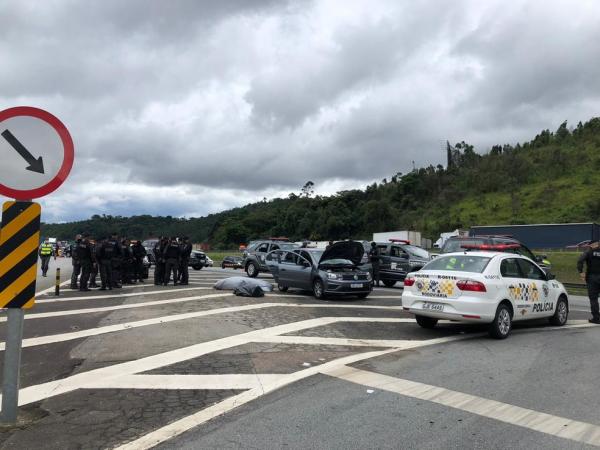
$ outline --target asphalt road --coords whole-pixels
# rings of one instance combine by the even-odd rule
[[[38,296],[35,307],[26,314],[21,385],[20,426],[0,429],[0,448],[34,448],[57,449],[102,448],[140,449],[147,448],[324,448],[589,448],[600,446],[600,417],[596,411],[600,398],[596,380],[600,364],[595,356],[600,342],[600,328],[587,324],[586,299],[573,299],[570,324],[557,330],[543,321],[518,325],[509,339],[502,341],[489,340],[484,328],[443,322],[434,330],[421,330],[401,308],[400,289],[377,288],[367,300],[316,301],[312,296],[296,291],[271,293],[262,298],[244,298],[211,289],[215,280],[240,273],[230,270],[206,269],[192,272],[190,286],[164,287],[147,283],[109,292],[80,293],[66,289],[57,300],[52,293]],[[0,338],[4,340],[6,322],[0,316]]]
[[[43,277],[41,271],[40,262],[38,259],[38,273],[36,283],[36,291],[38,292],[55,286],[56,276],[56,269],[60,267],[60,275],[61,283],[69,279],[72,273],[72,265],[71,258],[59,257],[55,259],[51,258],[47,275],[47,277]]]

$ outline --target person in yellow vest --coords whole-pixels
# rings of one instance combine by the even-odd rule
[[[47,238],[41,245],[39,249],[39,254],[41,261],[42,275],[46,278],[49,265],[50,257],[54,257],[54,260],[56,260],[56,254],[54,250],[54,247],[50,244]]]

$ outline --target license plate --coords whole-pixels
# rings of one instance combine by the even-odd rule
[[[443,311],[443,309],[444,305],[440,303],[424,303],[422,309],[424,310],[441,311],[439,312]]]
[[[353,283],[349,286],[352,288],[362,288],[363,286],[363,284],[361,283]]]

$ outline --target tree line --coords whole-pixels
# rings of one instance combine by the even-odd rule
[[[275,198],[199,218],[155,217],[147,215],[127,217],[95,214],[89,220],[58,224],[42,224],[42,235],[71,240],[78,233],[87,232],[95,236],[103,236],[115,231],[124,236],[141,239],[163,235],[189,236],[193,242],[208,242],[215,248],[234,248],[253,239],[275,236],[286,236],[293,240],[369,239],[373,232],[406,229],[417,230],[434,239],[442,232],[474,225],[544,222],[598,221],[600,217],[600,200],[596,194],[600,185],[600,117],[570,128],[565,120],[554,132],[543,130],[530,141],[514,145],[495,145],[485,154],[476,153],[473,146],[463,142],[453,145],[452,164],[423,167],[405,174],[398,173],[362,189],[342,191],[330,196],[314,195],[314,183],[309,181],[296,193],[290,193],[287,198]]]

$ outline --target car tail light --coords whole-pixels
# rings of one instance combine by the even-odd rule
[[[462,291],[485,292],[487,292],[486,287],[483,283],[477,281],[469,280],[458,280],[456,286]]]
[[[411,277],[406,277],[404,281],[404,286],[413,286],[415,282],[415,279]]]

